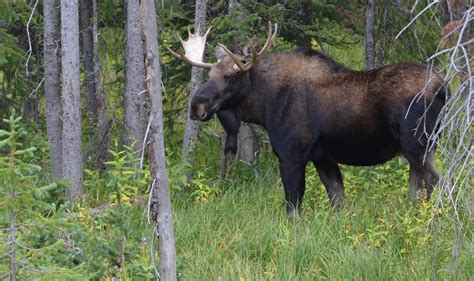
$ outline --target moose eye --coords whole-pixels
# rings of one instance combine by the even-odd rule
[[[235,75],[234,73],[233,73],[231,74],[225,74],[224,77],[226,79],[231,79],[236,76]]]

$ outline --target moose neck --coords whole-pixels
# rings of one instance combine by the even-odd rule
[[[335,77],[335,75],[346,73],[351,71],[340,64],[320,53],[309,48],[299,48],[291,52],[270,54],[244,75],[236,87],[240,101],[237,110],[242,120],[246,122],[258,124],[266,127],[267,114],[272,106],[278,106],[280,99],[292,98],[290,96],[304,92],[297,89],[302,85],[307,85],[311,84],[315,85],[324,83]]]
[[[239,117],[245,122],[257,124],[265,127],[265,113],[266,109],[265,96],[265,92],[262,92],[257,82],[258,77],[260,76],[257,70],[252,69],[244,76],[237,86],[238,90],[238,94],[241,98],[241,101],[237,107],[236,111]]]

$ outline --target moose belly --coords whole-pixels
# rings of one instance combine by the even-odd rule
[[[399,151],[398,146],[396,141],[386,136],[380,136],[369,138],[363,138],[356,136],[347,136],[343,138],[328,138],[323,143],[324,153],[339,163],[358,166],[366,166],[380,164],[384,163],[396,156]]]

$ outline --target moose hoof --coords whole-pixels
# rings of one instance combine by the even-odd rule
[[[344,202],[344,195],[338,193],[333,196],[331,200],[331,206],[333,210],[341,210],[343,208]]]
[[[291,210],[287,210],[287,216],[289,220],[295,220],[299,219],[299,217],[298,210],[296,209],[289,209]]]
[[[420,189],[416,190],[410,190],[410,195],[409,193],[410,200],[414,205],[424,199],[429,199],[431,195],[431,194],[428,190],[424,189]]]

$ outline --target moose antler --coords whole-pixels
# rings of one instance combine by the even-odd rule
[[[243,71],[247,71],[253,67],[267,52],[271,48],[273,43],[276,38],[278,31],[278,25],[279,24],[275,23],[273,31],[271,22],[269,22],[269,30],[267,39],[265,44],[261,50],[257,54],[254,44],[250,44],[251,49],[252,53],[251,60],[247,63],[242,63],[239,57],[233,53],[223,44],[218,44],[232,59],[239,68]]]
[[[193,35],[188,26],[188,38],[185,42],[178,34],[178,37],[184,49],[184,55],[183,52],[179,54],[170,49],[168,46],[166,46],[167,50],[176,58],[182,60],[187,63],[197,67],[207,68],[211,68],[213,64],[203,62],[202,60],[205,48],[206,40],[209,33],[211,29],[211,26],[202,37],[200,34],[200,27],[199,24],[197,30]]]

